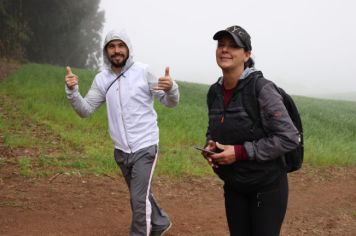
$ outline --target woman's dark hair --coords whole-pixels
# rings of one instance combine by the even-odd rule
[[[247,62],[244,63],[244,68],[246,69],[247,68],[254,67],[255,63],[253,59],[250,57]]]

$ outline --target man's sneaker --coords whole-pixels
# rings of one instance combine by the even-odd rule
[[[172,223],[170,221],[169,225],[164,228],[164,229],[156,231],[151,231],[150,236],[161,236],[165,235],[166,232],[172,227]]]

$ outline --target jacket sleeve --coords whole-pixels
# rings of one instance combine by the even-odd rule
[[[67,97],[70,102],[72,106],[79,116],[83,118],[86,117],[90,116],[101,104],[105,102],[105,96],[100,90],[95,79],[92,84],[91,87],[88,92],[84,98],[80,94],[78,85],[72,90],[70,90],[65,84],[65,89]]]
[[[151,94],[161,103],[167,107],[174,107],[178,105],[180,96],[179,91],[178,85],[173,79],[173,85],[169,92],[165,92],[161,90],[154,90],[154,87],[156,87],[158,83],[158,79],[148,67],[146,73],[146,74],[149,87]]]
[[[266,161],[275,159],[296,148],[299,143],[299,134],[290,117],[287,110],[284,105],[282,98],[273,83],[267,83],[261,90],[258,97],[258,101],[260,106],[260,112],[262,124],[267,135],[267,136],[256,141],[250,142],[245,142],[244,145],[250,159],[254,159],[258,161]]]

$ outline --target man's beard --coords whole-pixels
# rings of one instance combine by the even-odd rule
[[[123,60],[122,62],[118,63],[115,62],[114,59],[111,58],[114,57],[118,55],[119,54],[114,54],[116,55],[111,55],[113,56],[109,58],[109,60],[111,63],[112,67],[119,68],[123,68],[125,65],[128,59],[128,57]]]

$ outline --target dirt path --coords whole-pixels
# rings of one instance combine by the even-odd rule
[[[128,235],[128,227],[131,216],[127,188],[121,177],[101,177],[91,176],[87,177],[59,175],[50,182],[50,178],[26,178],[19,175],[16,166],[12,164],[0,167],[0,235]],[[287,214],[282,231],[282,235],[356,235],[356,168],[332,168],[319,170],[305,166],[303,170],[290,176],[290,196]],[[222,183],[215,177],[201,178],[185,178],[178,180],[173,180],[163,177],[155,178],[153,189],[162,206],[169,214],[174,224],[168,235],[224,236],[228,235],[223,206]]]

